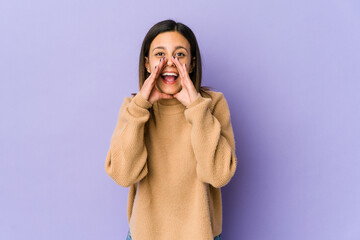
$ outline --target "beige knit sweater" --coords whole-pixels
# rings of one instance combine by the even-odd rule
[[[221,187],[225,186],[232,178],[236,170],[237,160],[235,153],[235,143],[228,105],[226,100],[221,92],[208,91],[208,95],[198,93],[196,100],[186,107],[177,99],[161,99],[152,104],[145,99],[139,92],[134,96],[125,98],[120,110],[117,124],[111,139],[110,147],[106,158],[105,169],[108,175],[119,185],[125,187],[130,187],[127,206],[127,216],[130,230],[133,240],[180,240],[184,239],[211,240],[222,232],[222,208]],[[149,114],[152,106],[154,114]]]

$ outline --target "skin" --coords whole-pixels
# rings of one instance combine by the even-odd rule
[[[140,91],[143,97],[152,104],[159,99],[168,99],[177,98],[183,105],[187,106],[193,102],[198,95],[198,93],[191,80],[189,75],[195,66],[195,57],[191,58],[190,49],[190,45],[186,38],[176,31],[166,32],[160,34],[155,37],[150,46],[148,57],[145,57],[145,67],[150,74],[150,75],[145,81]],[[175,84],[170,85],[163,82],[161,74],[166,71],[173,71],[179,74]],[[176,47],[181,46],[181,49]]]

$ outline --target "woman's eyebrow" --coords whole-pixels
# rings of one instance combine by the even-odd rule
[[[176,46],[175,49],[176,50],[180,48],[182,48],[187,52],[188,52],[186,48],[182,46]],[[153,51],[156,49],[165,49],[165,47],[161,46],[159,46],[155,48],[154,47]]]

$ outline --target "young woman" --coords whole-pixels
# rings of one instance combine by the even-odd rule
[[[223,94],[201,86],[201,60],[199,48],[194,34],[186,25],[170,20],[165,20],[154,25],[146,35],[141,48],[139,66],[139,92],[125,98],[119,112],[118,121],[111,139],[110,146],[106,159],[105,168],[108,175],[120,186],[130,187],[128,196],[127,215],[129,226],[128,239],[143,240],[172,240],[189,239],[206,240],[221,239],[222,225],[222,209],[221,188],[229,182],[235,173],[237,162],[235,151],[235,143],[228,105]]]

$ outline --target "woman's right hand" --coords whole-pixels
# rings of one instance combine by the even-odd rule
[[[174,96],[168,94],[162,93],[155,87],[156,82],[159,76],[168,60],[167,58],[162,58],[164,59],[160,60],[159,64],[155,66],[155,67],[151,72],[150,76],[145,80],[140,92],[145,99],[147,100],[152,104],[158,100],[161,99],[172,99],[173,97]]]

